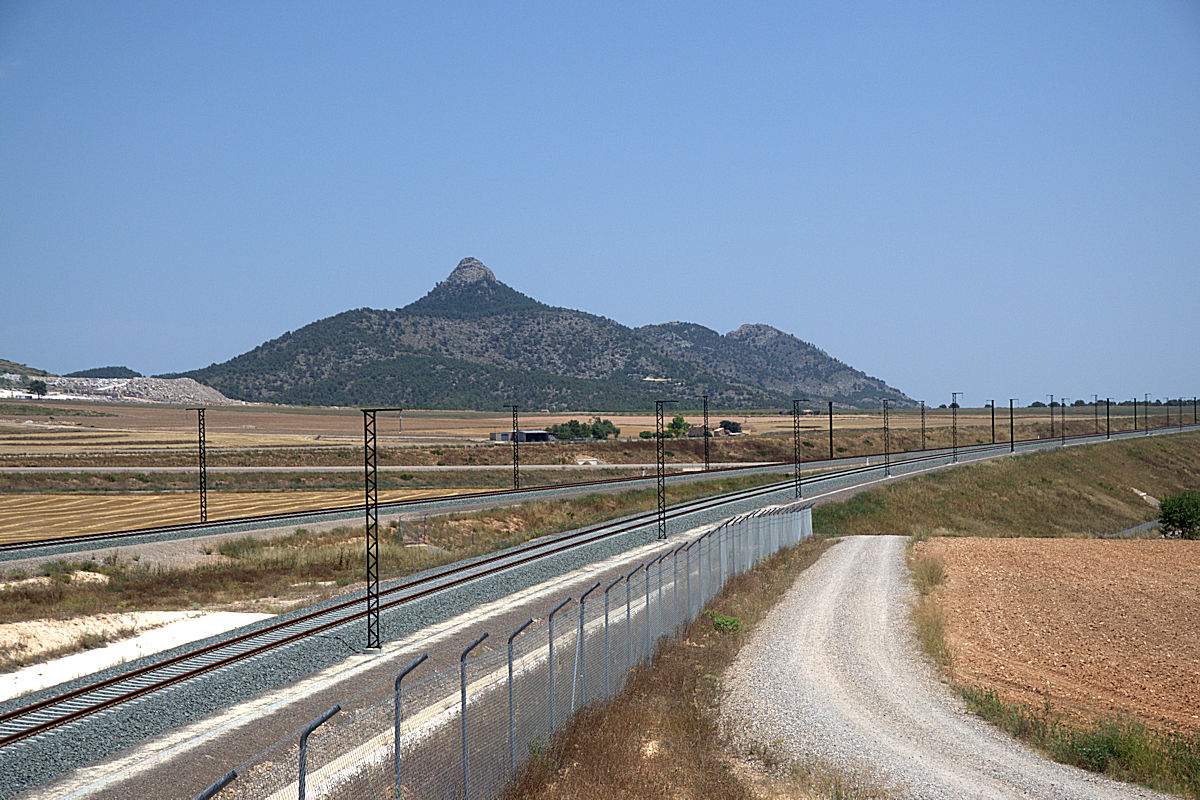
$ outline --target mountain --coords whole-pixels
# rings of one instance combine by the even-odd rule
[[[873,391],[906,402],[903,394],[832,359],[810,345],[766,326],[751,326],[724,336],[697,325],[675,330],[681,323],[632,329],[604,317],[543,304],[503,284],[478,259],[466,258],[425,296],[398,310],[356,309],[323,319],[267,342],[224,363],[181,374],[216,388],[227,396],[251,401],[345,405],[382,404],[403,406],[496,409],[514,401],[524,408],[603,410],[647,408],[657,399],[676,398],[691,406],[699,394],[709,394],[711,404],[722,408],[787,406],[801,382],[788,376],[809,374],[812,386],[853,388],[848,394],[829,394],[838,403],[861,402]],[[805,360],[803,364],[779,365],[770,362],[786,353]],[[750,366],[744,374],[735,367],[741,358]],[[775,337],[755,335],[758,327],[774,332]]]
[[[30,376],[49,376],[53,374],[49,372],[31,367],[24,364],[3,359],[0,359],[0,374],[12,374]]]
[[[635,332],[656,344],[659,349],[705,367],[723,376],[736,376],[740,380],[791,396],[831,399],[844,404],[879,407],[884,398],[906,405],[912,400],[882,381],[853,368],[834,358],[812,344],[767,325],[749,323],[725,335],[693,323],[673,322],[637,328]]]

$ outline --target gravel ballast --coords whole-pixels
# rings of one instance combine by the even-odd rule
[[[866,770],[920,798],[1044,798],[1048,800],[1115,800],[1119,798],[1166,798],[1160,794],[1047,760],[968,711],[919,652],[909,613],[915,595],[904,561],[905,537],[853,537],[836,544],[811,567],[756,629],[727,674],[722,702],[722,725],[735,741],[747,749],[753,744],[771,743],[796,759],[817,758],[846,773]]]

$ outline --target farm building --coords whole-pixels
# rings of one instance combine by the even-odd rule
[[[535,442],[549,442],[553,440],[551,436],[546,430],[519,430],[516,432],[518,443]],[[513,431],[503,431],[490,433],[490,440],[500,442],[511,442]]]

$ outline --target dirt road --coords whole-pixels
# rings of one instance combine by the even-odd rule
[[[967,711],[919,654],[907,611],[914,596],[904,563],[904,537],[852,537],[832,547],[800,580],[755,631],[727,676],[722,712],[724,726],[739,742],[772,744],[794,758],[817,757],[848,772],[866,768],[917,798],[1071,798],[1094,800],[1166,797],[1160,794],[1048,761]]]

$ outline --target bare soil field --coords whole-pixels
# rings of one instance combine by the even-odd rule
[[[195,447],[196,415],[179,406],[121,403],[0,401],[0,455],[76,452],[188,450]],[[206,439],[211,448],[262,448],[267,447],[362,446],[362,413],[356,409],[248,405],[214,408],[206,414]],[[483,442],[493,432],[511,429],[510,415],[489,412],[412,410],[401,415],[379,414],[378,435],[380,445]],[[765,412],[726,412],[711,410],[709,423],[715,426],[724,418],[741,423],[745,432],[791,434],[791,413]],[[847,411],[834,413],[835,430],[851,432],[882,427],[881,411]],[[654,429],[654,416],[646,414],[602,414],[619,428],[626,439]],[[522,428],[539,429],[573,419],[587,420],[595,416],[592,412],[561,414],[522,412],[520,421]],[[1017,409],[1015,420],[1018,426],[1040,426],[1049,434],[1048,409]],[[920,430],[921,420],[918,411],[892,411],[889,425],[897,430]],[[821,443],[828,426],[828,416],[810,415],[801,420],[801,431]],[[959,426],[991,427],[989,409],[960,409]],[[1092,409],[1068,409],[1068,426],[1080,432],[1094,428]],[[928,429],[950,428],[950,410],[929,409],[925,418]],[[1007,438],[1007,409],[997,408],[998,438]],[[695,427],[703,424],[702,416],[693,410],[678,412]],[[1114,428],[1132,427],[1127,416],[1114,412]]]
[[[23,541],[194,522],[199,520],[199,502],[197,493],[153,494],[130,494],[110,495],[64,494],[0,494],[0,542]],[[208,492],[208,521],[253,515],[354,505],[363,503],[363,490],[351,491]],[[451,494],[466,494],[480,489],[416,489],[390,490],[380,489],[378,493],[381,502]]]
[[[993,688],[1008,702],[1027,704],[1036,714],[1045,710],[1071,720],[1087,722],[1115,715],[1130,715],[1157,729],[1200,733],[1200,565],[1200,541],[1145,540],[940,538],[916,544],[916,553],[942,558],[946,572],[945,584],[935,591],[946,613],[946,637],[953,655],[952,678],[960,684]]]

